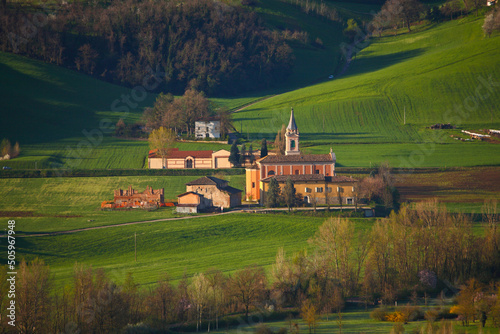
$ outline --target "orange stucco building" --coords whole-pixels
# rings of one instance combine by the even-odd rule
[[[339,188],[336,184],[342,181],[343,185],[342,188],[350,189],[346,184],[350,184],[357,181],[350,178],[343,179],[336,177],[335,172],[336,154],[330,149],[330,153],[324,154],[301,154],[299,147],[299,131],[295,120],[293,108],[292,107],[290,120],[285,133],[286,146],[285,155],[269,155],[257,160],[253,166],[246,168],[246,200],[251,201],[262,201],[262,195],[266,190],[266,181],[269,182],[270,178],[276,177],[280,184],[286,182],[287,176],[291,176],[292,180],[306,182],[306,178],[309,184],[316,182],[318,188]],[[297,184],[296,189],[297,193],[301,193],[297,189],[301,187]],[[310,197],[304,198],[307,203]]]

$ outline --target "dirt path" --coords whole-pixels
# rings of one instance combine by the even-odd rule
[[[245,105],[231,112],[231,113],[235,113],[245,109],[246,108],[251,106],[255,104],[266,100],[274,97],[278,95],[279,94],[275,94],[268,97],[262,98]]]
[[[210,217],[233,214],[238,213],[267,213],[270,211],[287,211],[287,208],[248,208],[238,210],[221,213],[210,214],[197,216],[190,216],[171,218],[167,218],[151,220],[131,222],[125,223],[90,227],[78,229],[62,231],[48,232],[42,232],[33,234],[19,235],[17,237],[36,237],[60,235],[65,234],[69,234],[93,230],[125,226],[141,224],[148,223],[152,223],[168,221],[172,221],[192,219]],[[308,211],[315,210],[311,207],[296,209],[293,211]],[[345,206],[341,209],[354,209],[354,206]],[[326,210],[326,207],[319,207],[315,209],[319,211]],[[330,210],[340,210],[340,207],[331,207]],[[359,207],[359,209],[366,209],[363,207]],[[5,236],[3,234],[0,238]]]

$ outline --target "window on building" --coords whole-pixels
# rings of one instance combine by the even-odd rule
[[[291,144],[290,145],[292,150],[295,149],[296,145],[295,140],[291,140]]]
[[[255,188],[255,182],[252,182],[252,188]]]
[[[323,191],[323,187],[316,187],[315,190],[317,193],[322,193]]]
[[[347,198],[347,203],[348,205],[352,205],[353,203],[353,198]]]
[[[295,175],[299,175],[299,170],[295,170]]]
[[[191,159],[187,159],[186,162],[185,168],[193,168],[193,160]]]
[[[275,175],[275,171],[272,170],[268,172],[268,176],[274,176]]]
[[[308,196],[304,196],[304,202],[306,203],[310,203],[310,197]]]
[[[325,190],[325,192],[330,193],[334,190],[330,187],[326,187]]]
[[[315,174],[319,174],[319,170],[317,168],[315,171]]]
[[[307,193],[311,193],[312,191],[312,189],[307,187],[305,189],[306,194]]]

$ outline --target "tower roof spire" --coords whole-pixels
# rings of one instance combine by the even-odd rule
[[[287,129],[288,130],[297,131],[297,127],[294,116],[294,111],[292,106],[291,110],[291,114],[290,119]]]

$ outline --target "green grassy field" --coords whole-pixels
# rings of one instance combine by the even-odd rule
[[[142,191],[149,185],[155,189],[160,188],[165,188],[165,199],[176,200],[178,195],[186,191],[185,183],[198,178],[197,176],[166,176],[162,177],[93,177],[71,178],[19,179],[0,179],[0,214],[18,220],[17,227],[18,232],[27,233],[60,231],[137,221],[176,217],[172,208],[162,208],[156,211],[150,212],[142,210],[122,211],[100,211],[101,201],[113,200],[113,191],[119,188],[126,189],[131,184],[135,189]],[[224,176],[233,187],[244,190],[244,174],[235,176]],[[13,211],[18,211],[23,213],[8,214]]]
[[[235,213],[217,217],[209,217],[186,220],[151,223],[88,231],[65,235],[34,237],[18,237],[16,241],[17,257],[29,259],[40,256],[50,267],[58,286],[69,283],[75,262],[102,268],[108,272],[111,278],[120,282],[124,279],[127,272],[132,272],[137,282],[146,285],[154,284],[159,278],[161,274],[168,273],[173,280],[178,281],[185,272],[190,276],[214,267],[229,273],[254,263],[268,267],[273,263],[279,247],[283,247],[288,252],[294,252],[307,246],[307,239],[313,235],[325,218],[318,217],[305,219],[300,216],[274,215],[271,220],[268,215],[262,215]],[[5,263],[6,246],[2,237],[0,249],[0,262]],[[138,262],[134,262],[134,233],[137,233]],[[18,219],[19,225],[23,219]]]
[[[391,155],[399,151],[404,155],[412,151],[414,143],[429,142],[448,144],[454,141],[447,136],[436,137],[434,132],[424,128],[436,123],[450,122],[460,129],[500,128],[500,115],[496,107],[500,101],[499,86],[500,64],[497,60],[500,35],[484,39],[481,28],[483,18],[471,16],[462,19],[437,25],[415,28],[413,33],[372,39],[371,44],[359,53],[345,76],[280,95],[255,104],[236,114],[234,120],[243,122],[243,132],[253,138],[265,137],[273,139],[280,125],[288,122],[290,107],[294,108],[302,140],[311,146],[317,143],[344,144],[400,143],[406,145],[398,148],[388,147],[386,151]],[[450,164],[474,164],[476,159],[475,149],[461,151],[462,145],[441,146],[440,161],[428,161],[427,165],[443,165],[451,158]],[[498,155],[500,148],[496,145],[487,145],[479,150],[489,157]],[[358,145],[349,147],[354,154],[369,150],[373,146]],[[484,99],[474,98],[477,86]],[[493,84],[484,88],[484,80],[489,81],[491,77]],[[406,109],[406,125],[402,124]],[[491,163],[498,164],[498,160],[494,157]],[[461,159],[452,159],[453,155],[459,155]]]

